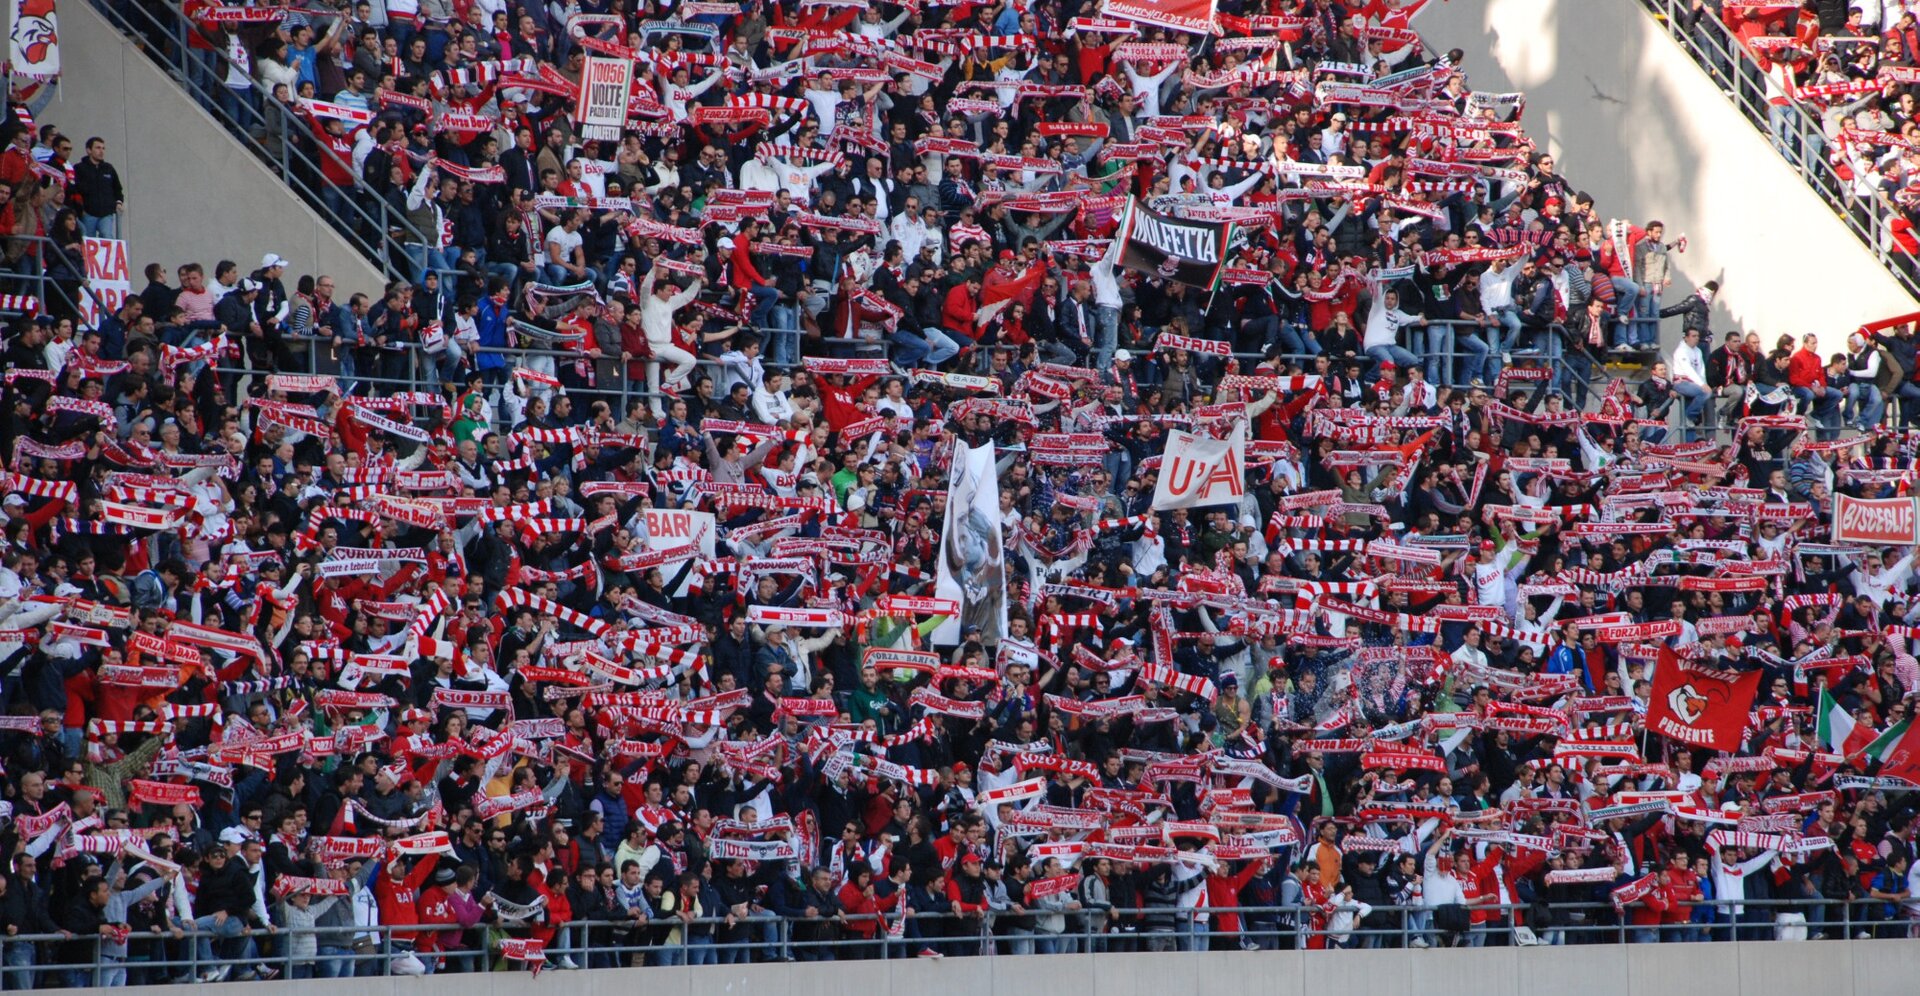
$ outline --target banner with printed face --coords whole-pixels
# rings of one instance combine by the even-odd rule
[[[626,120],[629,97],[632,87],[633,63],[625,59],[588,56],[583,65],[574,117],[580,125],[582,137],[607,141],[619,141]]]
[[[934,643],[957,644],[968,626],[979,626],[983,644],[996,645],[1006,631],[1007,587],[994,445],[990,442],[976,448],[957,443],[951,462],[949,495],[939,550],[935,597],[959,602],[960,615],[947,617],[933,633]]]
[[[1232,223],[1188,220],[1154,211],[1134,201],[1131,205],[1122,227],[1120,265],[1203,290],[1213,289],[1224,267]]]
[[[1245,422],[1236,422],[1228,438],[1223,440],[1200,436],[1180,430],[1170,430],[1151,506],[1155,511],[1232,503],[1237,504],[1245,494]]]
[[[1920,515],[1916,515],[1916,499],[1911,497],[1883,499],[1861,499],[1843,495],[1835,495],[1831,540],[1836,543],[1853,543],[1876,546],[1895,545],[1920,545]]]
[[[646,508],[644,512],[647,532],[644,546],[649,551],[663,551],[696,546],[703,558],[715,557],[716,520],[714,512],[677,509]],[[660,569],[669,582],[685,564],[685,559],[661,564]],[[684,596],[693,581],[693,572],[689,572],[674,593],[676,597]]]
[[[13,0],[10,22],[10,58],[13,75],[39,80],[52,80],[60,75],[59,33],[54,0]]]

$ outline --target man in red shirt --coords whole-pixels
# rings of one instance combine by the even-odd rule
[[[1788,380],[1794,393],[1803,403],[1810,405],[1825,392],[1825,364],[1819,353],[1817,336],[1810,333],[1802,337],[1801,347],[1793,353],[1789,361]]]
[[[1669,904],[1660,919],[1663,940],[1685,941],[1691,939],[1688,935],[1692,912],[1691,903],[1702,901],[1704,897],[1699,887],[1698,877],[1689,866],[1687,854],[1677,849],[1670,857],[1663,887]]]
[[[754,221],[743,222],[740,232],[731,238],[722,238],[717,246],[730,262],[729,282],[738,293],[748,295],[751,299],[750,323],[757,328],[768,328],[771,324],[771,311],[780,300],[781,294],[756,268],[751,258],[753,239],[758,230]]]

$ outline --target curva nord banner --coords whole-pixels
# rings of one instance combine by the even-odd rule
[[[1916,499],[1911,497],[1882,499],[1861,499],[1843,495],[1835,495],[1831,536],[1833,542],[1883,546],[1887,545],[1920,546],[1920,515],[1916,515]]]
[[[1132,200],[1121,230],[1119,264],[1128,268],[1204,290],[1211,290],[1219,279],[1226,256],[1232,222],[1208,222],[1183,219],[1159,213]]]

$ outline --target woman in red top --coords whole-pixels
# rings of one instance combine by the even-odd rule
[[[849,938],[871,942],[879,935],[882,925],[881,917],[897,907],[904,894],[900,889],[885,897],[877,897],[873,883],[873,872],[871,867],[863,862],[852,866],[848,878],[839,891],[838,897],[846,917],[844,928]],[[868,953],[862,948],[855,948],[854,957],[867,957]]]

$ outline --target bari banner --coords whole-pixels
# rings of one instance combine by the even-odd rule
[[[1757,670],[1738,674],[1687,669],[1670,647],[1661,646],[1647,717],[1647,729],[1690,747],[1732,751],[1740,748],[1762,672]]]
[[[1122,266],[1204,290],[1212,290],[1223,269],[1232,224],[1228,222],[1210,222],[1187,220],[1156,212],[1135,201],[1131,203],[1118,240],[1122,248],[1119,261]]]
[[[1855,543],[1867,545],[1920,545],[1920,516],[1916,515],[1916,498],[1864,499],[1835,495],[1831,539],[1836,543]]]
[[[1107,16],[1180,31],[1201,34],[1214,34],[1218,31],[1215,15],[1215,0],[1105,0],[1100,9]]]
[[[60,75],[59,34],[54,0],[12,0],[10,26],[10,57],[13,75],[40,80],[52,80]]]
[[[948,617],[933,633],[934,643],[957,643],[967,626],[979,626],[983,644],[997,644],[1006,630],[1007,587],[994,445],[990,442],[977,448],[956,443],[950,470],[950,489],[938,558],[935,597],[957,601],[961,606],[958,617]]]
[[[118,312],[132,293],[127,248],[125,240],[86,237],[83,245],[87,286],[80,302],[82,326],[96,329],[104,318]]]
[[[619,141],[625,123],[632,84],[633,62],[624,59],[589,56],[584,60],[574,117],[580,125],[582,137],[606,141]]]
[[[1237,422],[1226,440],[1195,435],[1181,430],[1170,430],[1151,507],[1156,511],[1239,502],[1244,495],[1245,422]]]
[[[715,556],[715,515],[711,512],[680,509],[646,508],[644,512],[647,532],[645,547],[650,552],[673,550],[689,546],[696,546],[703,558],[710,559]],[[677,560],[659,566],[668,581],[685,565],[686,561]],[[689,573],[674,593],[676,597],[684,595],[693,582],[693,571]]]

